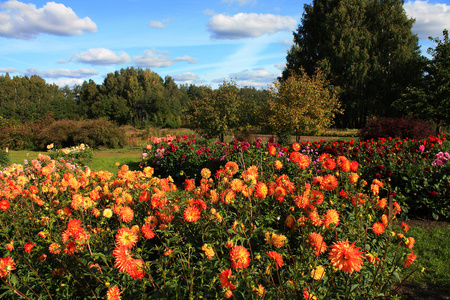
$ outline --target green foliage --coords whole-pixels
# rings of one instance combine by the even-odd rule
[[[301,74],[293,74],[285,80],[276,84],[270,91],[271,95],[269,102],[269,111],[268,122],[270,126],[277,135],[290,134],[294,135],[298,138],[302,135],[308,135],[316,133],[321,130],[328,127],[332,124],[335,114],[340,112],[339,108],[340,104],[336,94],[328,88],[328,84],[322,71],[317,70],[315,74],[311,77],[301,70]]]
[[[9,156],[8,149],[1,149],[0,152],[0,166],[4,167],[9,165],[10,161]]]
[[[119,127],[110,121],[103,119],[98,119],[96,120],[77,121],[73,120],[61,120],[57,121],[40,131],[36,138],[38,146],[42,149],[46,149],[47,145],[52,144],[57,148],[71,147],[78,144],[84,143],[95,149],[99,147],[116,148],[123,147],[125,143],[124,134]]]
[[[403,95],[402,99],[396,102],[396,106],[404,113],[410,115],[415,115],[433,122],[437,125],[437,134],[441,128],[450,125],[450,43],[448,30],[443,30],[443,41],[438,38],[429,38],[435,42],[435,48],[429,48],[428,52],[433,58],[421,67],[423,75],[421,83],[417,85],[410,85]]]
[[[318,67],[324,71],[331,84],[339,90],[344,116],[337,116],[336,122],[339,127],[361,128],[365,123],[367,118],[373,116],[395,116],[396,111],[391,104],[400,97],[401,93],[408,84],[415,83],[421,78],[421,70],[417,67],[420,60],[419,52],[418,39],[411,31],[414,20],[408,18],[403,8],[403,1],[355,0],[315,0],[310,4],[306,4],[301,22],[294,34],[294,44],[288,53],[286,66],[282,79],[286,79],[303,67],[308,75],[312,75]]]
[[[231,134],[244,125],[242,123],[241,110],[243,103],[243,99],[239,93],[239,89],[236,87],[236,83],[224,81],[217,90],[214,91],[208,88],[204,87],[199,98],[192,100],[190,110],[193,124],[196,131],[206,138],[212,138],[219,137],[223,141],[224,135]]]
[[[408,138],[413,139],[425,139],[433,134],[431,124],[424,120],[416,118],[404,118],[406,117],[398,118],[390,118],[382,117],[370,120],[366,126],[360,130],[360,138],[363,140],[383,138],[396,137],[402,139]]]

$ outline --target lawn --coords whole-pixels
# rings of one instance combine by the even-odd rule
[[[93,160],[88,165],[92,171],[96,171],[105,170],[111,172],[115,172],[119,169],[114,165],[118,162],[121,165],[125,164],[134,170],[138,170],[142,152],[141,147],[126,147],[128,148],[116,149],[95,150]],[[25,160],[30,161],[37,158],[39,154],[46,154],[45,151],[34,151],[23,150],[19,151],[9,151],[10,163],[23,164]]]

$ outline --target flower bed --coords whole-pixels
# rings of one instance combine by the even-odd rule
[[[82,143],[82,144],[76,146],[68,147],[60,149],[55,149],[53,143],[47,146],[48,151],[47,153],[50,158],[56,160],[62,160],[66,162],[83,166],[92,160],[93,154],[93,150],[89,146]]]
[[[178,174],[184,188],[175,185],[172,177],[157,178],[152,167],[146,167],[141,171],[130,171],[125,164],[116,174],[102,171],[95,172],[41,155],[26,166],[13,165],[3,170],[0,176],[0,212],[2,251],[0,262],[1,294],[10,297],[57,299],[168,299],[277,298],[290,299],[359,299],[391,294],[391,285],[400,281],[398,271],[415,263],[414,238],[407,235],[407,226],[400,232],[393,232],[391,222],[401,214],[401,207],[395,200],[390,207],[385,182],[375,179],[368,182],[359,175],[360,164],[343,156],[319,155],[312,151],[302,153],[300,145],[294,144],[292,151],[276,147],[258,148],[240,161],[225,160],[215,171],[205,168],[200,170],[197,180]],[[268,160],[260,155],[261,149],[267,151]],[[248,159],[260,162],[242,166]]]
[[[375,179],[383,181],[388,191],[393,194],[409,217],[433,218],[450,219],[450,166],[447,162],[450,145],[447,134],[422,140],[400,139],[385,139],[362,141],[327,141],[323,140],[295,143],[295,150],[310,157],[312,166],[317,164],[320,156],[325,153],[334,156],[345,156],[357,162],[360,166],[359,173],[363,179],[369,182]],[[286,164],[290,159],[292,148],[288,148],[269,141],[264,144],[260,138],[253,144],[235,141],[228,143],[224,143],[208,141],[199,142],[186,136],[179,138],[172,136],[151,139],[144,151],[142,165],[154,167],[156,174],[163,176],[172,175],[176,181],[182,173],[194,178],[202,168],[207,167],[214,172],[230,160],[236,161],[243,167],[255,164],[261,167],[261,173],[265,172],[295,176],[297,171],[292,164]],[[273,165],[277,159],[284,166],[278,170],[274,170]]]

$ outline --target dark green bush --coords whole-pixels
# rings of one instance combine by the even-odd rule
[[[393,118],[381,117],[369,121],[366,127],[362,128],[360,131],[360,136],[362,140],[385,138],[390,138],[388,137],[404,139],[406,138],[413,139],[424,139],[434,134],[430,123],[424,120],[410,117],[406,118]]]
[[[104,119],[97,119],[95,120],[76,121],[74,120],[60,120],[55,122],[50,126],[41,131],[36,138],[37,144],[41,149],[46,149],[47,145],[52,144],[57,148],[71,147],[83,143],[94,149],[99,147],[114,148],[119,148],[125,146],[125,134],[120,128],[112,122]]]
[[[9,165],[9,155],[7,151],[3,149],[1,150],[0,151],[0,165],[1,167],[5,167],[5,166]]]

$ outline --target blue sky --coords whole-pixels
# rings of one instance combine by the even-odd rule
[[[225,79],[233,79],[241,86],[267,87],[279,76],[285,64],[286,52],[292,44],[292,32],[296,30],[303,12],[303,5],[313,1],[297,0],[149,0],[85,0],[48,2],[44,1],[12,1],[0,1],[0,75],[8,72],[11,76],[38,75],[61,86],[79,84],[90,78],[101,85],[106,74],[127,67],[149,68],[163,77],[170,75],[179,84],[209,85],[215,87]],[[419,34],[423,54],[432,44],[427,41],[428,36],[441,37],[444,28],[450,29],[450,0],[430,0],[426,1],[406,1],[404,7],[408,15],[417,20],[412,32]]]

